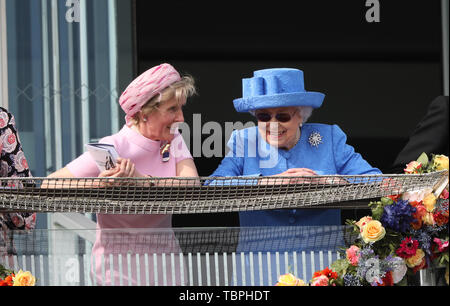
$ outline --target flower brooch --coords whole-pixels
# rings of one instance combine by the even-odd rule
[[[314,131],[314,132],[311,133],[308,139],[309,144],[314,147],[318,147],[319,145],[319,144],[323,143],[322,138],[322,137],[319,132]]]

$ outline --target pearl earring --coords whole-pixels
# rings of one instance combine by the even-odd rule
[[[147,122],[147,119],[145,118],[142,119],[144,120],[142,121]]]

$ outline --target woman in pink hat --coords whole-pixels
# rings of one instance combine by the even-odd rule
[[[98,142],[114,145],[120,157],[115,168],[101,172],[88,151],[48,177],[137,177],[153,176],[160,177],[199,177],[191,154],[176,127],[184,121],[182,108],[189,97],[195,94],[194,80],[189,76],[182,77],[170,64],[162,64],[148,70],[136,78],[126,89],[118,100],[126,115],[126,123],[118,133],[104,138]],[[103,283],[101,261],[104,260],[105,282],[119,285],[120,278],[118,274],[122,270],[122,280],[126,285],[130,282],[136,285],[136,267],[132,268],[130,279],[126,264],[118,268],[118,253],[122,254],[124,263],[127,254],[162,253],[180,253],[177,241],[171,230],[164,232],[163,239],[158,231],[158,239],[153,239],[148,231],[135,229],[162,228],[172,228],[172,215],[124,215],[98,214],[97,219],[97,237],[92,251],[96,261],[96,283]],[[151,285],[157,280],[159,285],[164,283],[160,271],[145,271],[141,268],[140,273],[141,284],[145,284],[145,276],[149,276]],[[171,273],[167,273],[167,285],[181,283],[178,274],[175,280],[171,278]],[[113,269],[109,270],[110,266],[110,254],[113,254]],[[153,268],[153,259],[151,257],[149,265]],[[159,280],[153,279],[154,275],[159,275]],[[122,229],[111,231],[103,231],[106,229]],[[139,267],[146,266],[143,261]],[[135,266],[137,260],[132,260]]]

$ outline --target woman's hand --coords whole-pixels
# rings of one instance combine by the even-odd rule
[[[120,156],[117,160],[115,167],[104,171],[99,174],[98,178],[119,178],[146,177],[140,173],[136,170],[135,165],[130,159],[120,158]],[[130,181],[104,180],[100,180],[100,186],[106,187],[107,186],[130,184]]]
[[[314,170],[307,168],[291,168],[279,174],[271,176],[266,180],[264,179],[260,181],[260,184],[300,184],[304,183],[313,184],[335,184],[339,185],[344,184],[348,184],[347,181],[339,178],[327,177],[317,177],[318,175]],[[282,179],[276,177],[286,177]],[[270,177],[275,178],[270,180]]]
[[[134,163],[132,163],[130,159],[120,158],[120,156],[117,160],[115,167],[112,168],[108,170],[106,170],[100,173],[98,177],[135,177],[137,173]]]
[[[266,185],[275,184],[296,184],[308,182],[311,182],[311,179],[303,178],[305,176],[317,176],[316,172],[310,169],[306,168],[291,168],[279,174],[273,175],[268,177],[268,179],[263,179],[258,182],[261,184],[268,184]],[[278,177],[286,177],[282,179]],[[298,178],[302,175],[303,177]],[[292,177],[294,178],[287,178]]]

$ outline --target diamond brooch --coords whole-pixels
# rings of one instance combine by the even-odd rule
[[[311,146],[316,147],[320,146],[318,145],[322,143],[323,143],[322,138],[322,137],[317,131],[311,133],[308,140]]]

